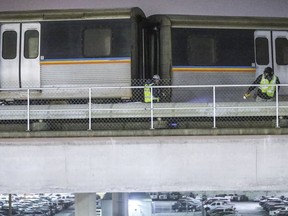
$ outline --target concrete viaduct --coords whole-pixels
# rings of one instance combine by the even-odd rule
[[[57,132],[44,132],[2,133],[0,141],[0,177],[0,193],[48,193],[67,192],[76,194],[76,215],[94,215],[95,192],[111,192],[120,194],[118,198],[123,194],[131,192],[176,191],[187,191],[244,190],[248,191],[259,190],[273,190],[288,191],[288,171],[286,167],[288,160],[288,128],[260,129],[250,129],[230,129],[152,130],[115,131]]]

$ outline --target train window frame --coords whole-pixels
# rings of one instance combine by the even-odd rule
[[[24,57],[27,59],[36,59],[39,55],[39,31],[35,30],[26,30],[24,34]]]
[[[268,38],[264,37],[257,37],[255,40],[255,53],[256,57],[255,59],[257,64],[260,65],[268,65],[270,61],[269,52],[269,42]]]
[[[9,31],[4,31],[2,35],[2,58],[5,59],[15,59],[17,56],[17,43],[18,41],[17,36],[18,36],[16,31],[11,31],[11,30]],[[14,37],[12,38],[11,39],[11,34]],[[9,40],[11,41],[6,41]]]
[[[86,28],[83,33],[83,56],[86,57],[104,57],[109,56],[111,55],[112,47],[112,29],[110,28]]]
[[[288,65],[288,42],[287,38],[280,37],[275,39],[275,45],[276,59],[276,63],[279,65]]]

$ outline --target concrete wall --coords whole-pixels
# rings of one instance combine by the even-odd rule
[[[288,163],[288,135],[276,135],[244,136],[193,136],[149,137],[112,137],[76,138],[45,138],[7,139],[0,139],[0,193],[26,193],[49,192],[72,192],[79,193],[92,192],[177,191],[242,190],[277,190],[288,191],[288,171],[286,167]]]
[[[180,14],[203,15],[246,16],[262,16],[269,17],[273,16],[278,17],[287,17],[288,0],[211,0],[182,0],[180,1],[170,0],[110,0],[45,0],[0,0],[0,11],[31,10],[69,8],[69,9],[82,8],[96,9],[107,8],[141,7],[147,16],[154,14]]]

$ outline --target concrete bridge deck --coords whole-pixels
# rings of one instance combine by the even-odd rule
[[[0,138],[0,150],[1,154],[0,161],[0,192],[5,193],[18,193],[61,192],[86,193],[102,191],[106,192],[167,191],[186,191],[201,190],[205,191],[220,190],[277,190],[288,191],[288,171],[286,167],[288,160],[287,154],[288,150],[288,135],[250,135],[186,136],[182,134],[182,136],[130,136],[76,137],[71,138],[57,137],[51,138],[40,137],[21,139],[23,138]]]

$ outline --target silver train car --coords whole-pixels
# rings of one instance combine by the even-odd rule
[[[0,12],[0,48],[1,52],[0,63],[0,100],[25,100],[27,96],[26,89],[30,89],[31,98],[48,100],[61,99],[79,99],[88,97],[87,87],[127,87],[141,85],[155,74],[159,74],[163,80],[162,85],[226,85],[249,84],[268,66],[272,67],[282,83],[287,83],[288,77],[288,18],[232,17],[224,17],[181,15],[154,15],[147,18],[141,9],[137,8],[124,9],[92,10],[61,10],[17,12]],[[197,102],[209,102],[213,100],[212,88],[202,88],[171,89],[166,92],[165,101],[180,102],[184,101]],[[143,92],[127,88],[115,89],[102,88],[92,92],[92,98],[143,100]],[[243,100],[242,96],[247,88],[238,89],[234,87],[216,89],[216,101],[238,101]],[[288,88],[280,91],[280,95],[288,95]],[[50,88],[61,88],[56,92]]]
[[[204,16],[164,15],[154,15],[148,18],[158,24],[160,38],[159,59],[160,63],[159,72],[163,78],[170,80],[172,85],[232,85],[251,84],[258,75],[262,74],[265,67],[269,66],[274,68],[275,73],[279,78],[282,84],[287,84],[288,80],[288,18],[226,17]],[[213,100],[212,88],[192,88],[188,89],[176,89],[172,91],[171,96],[173,101],[209,102]],[[247,87],[239,88],[216,88],[216,102],[235,101],[243,101],[243,94],[247,89]],[[288,95],[288,89],[281,88],[279,93],[282,95]]]
[[[1,35],[0,48],[1,52],[0,63],[0,85],[1,91],[0,100],[11,99],[22,99],[27,97],[25,93],[18,92],[30,88],[31,98],[35,99],[88,98],[87,89],[80,89],[84,87],[100,87],[107,86],[128,87],[132,85],[131,80],[144,78],[143,65],[144,37],[142,29],[146,26],[147,20],[144,13],[138,7],[129,9],[89,10],[63,10],[41,11],[11,12],[0,12],[0,23]],[[92,98],[111,98],[128,99],[132,97],[132,89],[111,90],[102,88],[92,92]],[[66,90],[51,92],[48,88],[69,88]],[[45,88],[40,91],[36,88]],[[13,92],[8,89],[18,90]],[[80,88],[73,91],[72,88]]]

